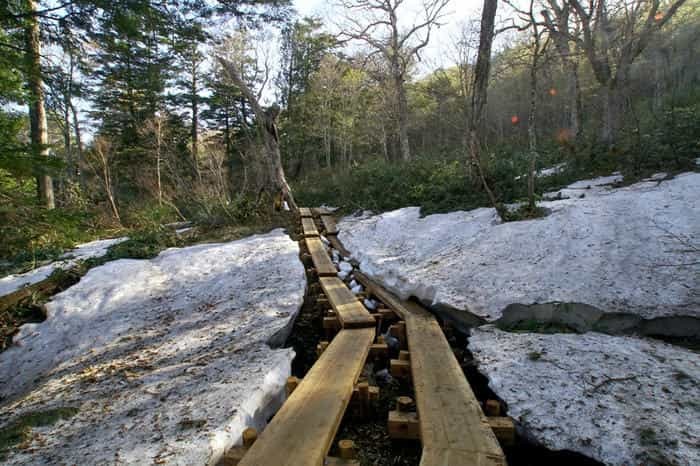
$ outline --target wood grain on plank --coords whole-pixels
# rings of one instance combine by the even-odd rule
[[[239,464],[243,466],[297,466],[301,465],[318,466],[323,465],[324,461],[352,395],[354,386],[362,370],[375,333],[373,328],[343,330],[337,335],[258,438]]]
[[[318,237],[309,237],[305,239],[305,241],[311,255],[313,264],[317,272],[320,277],[329,276],[337,276],[337,270],[327,253],[324,245]]]
[[[423,445],[422,466],[443,465],[506,465],[505,457],[473,392],[438,323],[432,314],[417,303],[401,300],[362,274],[356,271],[355,277],[370,292],[395,310],[405,321],[409,349],[411,357],[411,372],[415,390],[416,404],[420,420],[421,440]]]
[[[347,328],[368,327],[373,326],[377,323],[374,318],[362,304],[340,279],[336,277],[322,277],[320,280],[321,286],[338,318],[343,328]]]
[[[319,233],[314,222],[313,218],[307,218],[305,217],[301,219],[302,223],[302,230],[304,237],[319,236]]]
[[[312,212],[310,208],[302,207],[303,208],[299,208],[299,211],[300,217],[304,218],[307,217],[312,217]]]
[[[322,215],[321,220],[325,228],[327,235],[336,235],[338,232],[336,223],[334,217],[330,215]]]

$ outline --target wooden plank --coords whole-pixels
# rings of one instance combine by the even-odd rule
[[[505,457],[490,426],[445,337],[433,315],[417,303],[401,300],[370,280],[363,273],[355,272],[355,278],[366,287],[368,291],[395,310],[405,321],[410,356],[411,373],[415,390],[416,404],[420,422],[420,431],[423,448],[420,466],[445,465],[505,465]]]
[[[302,207],[298,209],[300,210],[299,211],[300,217],[304,218],[306,217],[310,218],[312,217],[312,213],[310,208]]]
[[[337,335],[258,438],[239,464],[243,466],[322,466],[352,395],[354,386],[361,372],[375,333],[373,328],[343,330]]]
[[[338,235],[328,235],[327,238],[330,244],[334,249],[338,250],[340,254],[344,257],[348,258],[351,257],[351,253],[347,250],[339,240],[337,236]]]
[[[302,231],[305,238],[313,236],[319,237],[319,233],[314,222],[313,218],[307,218],[305,217],[301,219],[302,223]]]
[[[333,276],[337,277],[337,270],[327,253],[325,247],[322,242],[318,237],[309,237],[305,239],[306,244],[319,277],[329,276]]]
[[[321,221],[322,221],[326,231],[326,235],[336,235],[338,232],[336,223],[334,217],[330,215],[321,215]]]
[[[374,318],[339,278],[335,277],[320,277],[321,286],[338,318],[343,328],[351,328],[375,326],[376,322]]]

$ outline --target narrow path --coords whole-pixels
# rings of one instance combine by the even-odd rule
[[[354,273],[352,290],[339,278],[335,263],[348,254],[336,238],[337,226],[328,212],[301,208],[300,213],[301,234],[314,266],[306,271],[318,277],[329,308],[322,324],[330,339],[318,345],[319,358],[301,381],[290,379],[291,394],[280,410],[238,463],[234,455],[228,455],[223,464],[260,465],[296,465],[359,464],[351,441],[342,438],[336,447],[333,443],[344,415],[367,416],[378,396],[378,388],[359,380],[365,365],[376,365],[378,359],[383,359],[392,376],[414,386],[416,401],[404,396],[396,399],[396,409],[389,412],[385,421],[389,436],[400,441],[421,441],[423,448],[420,466],[445,465],[506,465],[505,456],[491,427],[505,440],[514,436],[512,422],[509,418],[487,419],[437,321],[431,313],[416,304],[401,301],[360,273]],[[327,457],[331,450],[340,457]]]

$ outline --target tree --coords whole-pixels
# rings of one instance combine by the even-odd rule
[[[581,35],[568,35],[585,53],[594,75],[602,89],[603,117],[599,140],[610,147],[615,144],[619,127],[622,119],[623,91],[628,84],[633,63],[650,42],[655,33],[663,27],[687,0],[672,0],[664,10],[661,10],[661,0],[591,0],[584,3],[579,0],[567,0],[581,29]],[[556,29],[558,33],[569,34],[560,29]]]
[[[536,162],[538,157],[537,142],[537,114],[538,76],[540,72],[540,63],[549,43],[549,36],[545,36],[546,31],[535,17],[535,0],[530,0],[528,10],[522,10],[515,6],[510,0],[505,0],[509,4],[525,23],[519,30],[529,30],[532,39],[529,45],[530,50],[529,81],[528,139],[528,145],[530,156],[528,175],[528,205],[531,211],[535,209],[535,198],[534,193],[536,173]]]
[[[387,61],[395,92],[395,102],[398,121],[398,136],[400,143],[402,159],[407,162],[412,157],[408,137],[408,107],[405,84],[410,67],[415,60],[420,58],[420,51],[429,44],[432,29],[440,24],[444,9],[450,0],[426,0],[422,1],[423,17],[420,22],[412,24],[408,29],[401,30],[398,11],[405,0],[341,0],[340,4],[346,11],[346,24],[341,35],[346,40],[360,41],[370,46],[374,54],[379,54]]]
[[[474,72],[474,83],[472,87],[471,116],[468,127],[469,141],[469,148],[471,159],[477,170],[477,174],[488,197],[493,207],[503,216],[502,210],[487,182],[484,172],[481,159],[481,153],[483,141],[485,109],[488,95],[488,83],[490,70],[491,56],[495,25],[495,18],[498,0],[484,0],[482,15],[480,35],[477,59]]]
[[[294,210],[298,209],[293,197],[292,190],[287,182],[281,159],[281,154],[279,144],[279,135],[277,130],[276,121],[279,114],[279,107],[273,106],[265,111],[259,103],[260,95],[255,95],[243,78],[241,73],[233,63],[221,57],[217,58],[227,75],[243,94],[253,109],[259,131],[263,139],[269,171],[267,183],[267,190],[275,200],[280,195],[282,200],[287,202],[290,208]]]
[[[48,141],[48,130],[45,105],[44,87],[41,66],[41,52],[40,29],[37,13],[37,5],[35,0],[27,0],[29,14],[26,20],[26,50],[26,72],[29,94],[30,137],[32,145],[32,150],[35,155],[46,158],[50,156]],[[37,179],[39,199],[47,209],[55,209],[55,203],[52,178],[43,168]]]
[[[577,35],[576,31],[572,30],[571,11],[570,5],[564,0],[547,0],[548,9],[544,8],[542,12],[547,30],[551,36],[561,60],[565,71],[568,75],[567,103],[568,123],[568,139],[573,143],[577,141],[581,128],[581,110],[579,64],[576,50],[569,38]]]

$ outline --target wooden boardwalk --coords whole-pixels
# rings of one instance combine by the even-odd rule
[[[370,346],[374,339],[375,334],[374,328],[342,330],[333,340],[243,458],[239,466],[322,466],[352,395],[354,386],[363,368]]]
[[[333,219],[325,221],[326,212],[301,208],[300,213],[305,239],[323,291],[340,325],[340,330],[321,354],[319,358],[240,462],[244,466],[322,466],[329,460],[327,456],[366,360],[375,339],[375,318],[337,275],[337,271],[321,239],[312,215],[320,217],[330,244],[345,256],[349,256],[336,237],[337,227]],[[356,270],[355,278],[366,287],[366,292],[386,304],[402,321],[394,327],[406,328],[401,341],[407,342],[409,352],[403,351],[399,361],[405,364],[414,385],[417,413],[412,413],[412,435],[400,438],[420,438],[423,448],[420,466],[505,466],[505,458],[492,429],[435,317],[417,303],[401,300]]]
[[[363,305],[347,287],[343,281],[336,277],[320,277],[321,287],[328,298],[342,328],[374,327],[376,324],[375,318],[371,315]]]
[[[416,303],[399,299],[361,273],[356,272],[355,277],[367,290],[393,309],[405,322],[410,358],[410,364],[420,425],[420,436],[423,447],[421,466],[441,466],[456,465],[493,466],[506,464],[505,457],[487,419],[445,337],[438,323],[432,314]]]
[[[306,238],[314,236],[318,238],[319,234],[314,221],[313,218],[304,217],[301,219],[302,225],[302,232],[304,237]]]
[[[307,237],[305,240],[307,247],[312,258],[312,261],[317,272],[320,277],[328,276],[333,277],[337,277],[337,270],[327,253],[323,242],[317,237]]]

